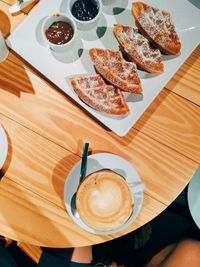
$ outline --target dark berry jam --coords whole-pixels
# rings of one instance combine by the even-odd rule
[[[55,22],[46,30],[45,34],[47,38],[50,42],[54,44],[61,45],[66,43],[70,41],[72,38],[74,34],[74,31],[72,27],[69,23],[62,21],[58,21],[56,22]]]
[[[99,10],[99,8],[97,2],[94,0],[77,0],[73,5],[71,10],[74,17],[79,20],[82,21],[88,21],[93,19],[98,14]]]

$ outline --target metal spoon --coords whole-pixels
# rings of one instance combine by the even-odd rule
[[[17,0],[17,2],[9,8],[9,11],[11,14],[16,13],[20,11],[35,1],[36,0]]]
[[[81,182],[85,176],[86,175],[87,165],[87,160],[89,145],[89,143],[84,143],[82,155],[81,168],[79,180],[79,183],[81,183]],[[80,218],[80,214],[79,216],[77,209],[76,208],[76,194],[75,192],[71,200],[71,209],[72,213],[76,218]]]

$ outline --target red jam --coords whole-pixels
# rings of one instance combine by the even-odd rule
[[[62,21],[58,21],[56,22],[55,22],[46,30],[45,34],[47,39],[52,43],[57,45],[61,45],[66,43],[70,41],[72,38],[74,34],[74,32],[73,28],[69,23]]]

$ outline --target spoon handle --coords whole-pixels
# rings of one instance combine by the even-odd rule
[[[81,167],[80,176],[80,183],[84,177],[85,177],[87,168],[87,160],[89,145],[89,143],[85,143],[83,148],[82,157]]]

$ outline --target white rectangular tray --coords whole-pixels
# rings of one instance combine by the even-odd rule
[[[103,13],[100,19],[98,27],[91,31],[79,31],[76,45],[71,56],[53,52],[44,45],[40,32],[43,19],[48,15],[58,12],[67,13],[67,0],[41,0],[38,4],[16,30],[11,34],[7,40],[8,46],[15,51],[56,85],[63,91],[119,136],[124,136],[130,129],[144,112],[181,65],[200,42],[200,10],[190,2],[194,1],[180,0],[146,0],[144,2],[153,6],[169,11],[171,14],[182,44],[181,52],[181,56],[164,56],[164,64],[165,72],[159,75],[153,75],[143,71],[138,71],[142,81],[143,93],[143,97],[132,94],[125,94],[126,99],[130,108],[130,116],[122,117],[107,116],[94,110],[81,101],[74,92],[69,82],[69,77],[76,75],[87,75],[95,73],[93,64],[89,57],[88,50],[93,47],[113,49],[118,49],[118,45],[113,35],[112,30],[113,24],[117,22],[134,26],[134,20],[131,14],[131,8],[133,0],[103,0]]]

